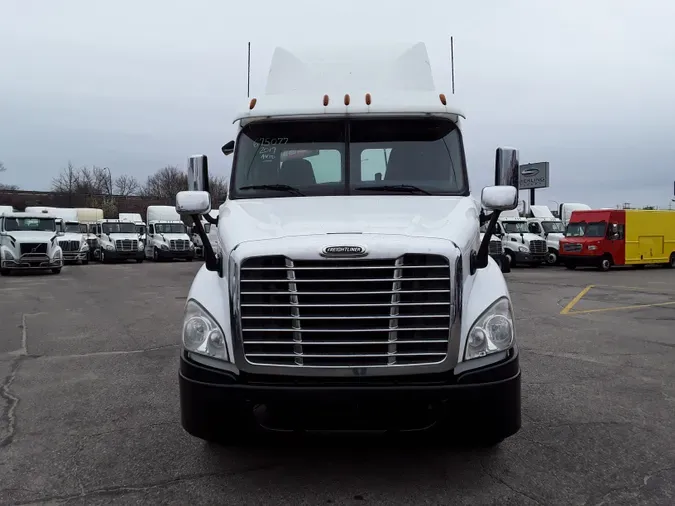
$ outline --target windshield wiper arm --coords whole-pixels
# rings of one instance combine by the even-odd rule
[[[399,192],[416,193],[428,195],[431,195],[431,193],[423,189],[413,185],[403,184],[397,185],[387,185],[365,186],[360,186],[355,188],[355,190],[369,190],[373,191],[394,192]]]
[[[285,191],[289,193],[293,194],[297,196],[304,196],[304,194],[298,189],[292,186],[283,184],[269,184],[267,185],[252,185],[244,186],[237,189],[240,190],[268,190]]]

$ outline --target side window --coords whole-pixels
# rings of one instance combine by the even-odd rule
[[[624,238],[624,224],[618,224],[618,238],[619,240],[623,240]]]
[[[314,155],[303,158],[311,163],[314,173],[315,179],[317,184],[326,183],[336,183],[342,181],[342,160],[341,153],[337,150],[326,149],[328,150],[320,150]]]
[[[155,233],[154,229],[154,225],[149,225],[149,233],[150,235],[154,235]]]
[[[381,181],[385,176],[391,148],[378,148],[376,149],[366,149],[361,152],[361,158],[360,162],[361,170],[361,181],[370,182]]]

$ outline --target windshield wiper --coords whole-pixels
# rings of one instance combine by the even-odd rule
[[[294,195],[299,196],[304,196],[304,194],[298,189],[289,185],[281,184],[271,184],[267,185],[252,185],[244,186],[237,189],[240,190],[268,190],[285,191]]]
[[[403,184],[393,185],[360,186],[355,188],[355,190],[369,190],[373,191],[394,192],[402,192],[423,194],[427,195],[431,195],[431,193],[423,189],[413,185]]]

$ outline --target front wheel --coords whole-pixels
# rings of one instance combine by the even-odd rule
[[[509,266],[510,267],[512,268],[516,266],[515,254],[509,250],[505,251],[504,255]]]
[[[604,257],[600,260],[599,269],[604,272],[605,272],[610,270],[612,266],[612,261],[610,257]]]
[[[546,258],[546,263],[549,265],[556,265],[558,262],[558,256],[556,251],[554,250],[549,250],[549,251]]]
[[[108,260],[104,250],[102,249],[100,252],[99,258],[101,263],[108,263]]]
[[[159,254],[157,248],[154,248],[153,251],[153,260],[154,262],[158,262],[159,260]]]
[[[60,274],[60,273],[62,269],[60,267],[58,268],[52,268],[51,271],[53,274]]]
[[[675,268],[675,253],[672,253],[670,257],[669,262],[667,265],[667,267],[671,268]]]

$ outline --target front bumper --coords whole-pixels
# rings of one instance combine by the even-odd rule
[[[119,260],[126,260],[133,259],[135,260],[144,259],[144,250],[136,251],[129,251],[109,250],[105,249],[105,255],[108,260],[114,261]]]
[[[89,259],[89,251],[67,252],[63,252],[64,261],[71,262],[83,261]]]
[[[517,251],[519,252],[515,252],[516,262],[521,263],[535,264],[544,262],[546,258],[546,253],[537,253],[523,252]]]
[[[62,259],[55,260],[51,260],[46,256],[34,257],[24,256],[17,260],[2,260],[0,266],[4,269],[45,269],[60,268],[64,265]]]
[[[602,259],[602,255],[573,255],[561,253],[559,257],[561,262],[566,265],[583,266],[594,267],[599,265]]]
[[[195,250],[181,250],[177,251],[173,250],[166,250],[158,249],[158,254],[160,258],[165,259],[176,259],[195,258]]]
[[[219,420],[235,411],[247,410],[262,405],[282,413],[286,426],[296,429],[321,428],[325,430],[325,422],[348,423],[340,418],[346,414],[356,414],[357,421],[368,425],[365,429],[406,430],[402,425],[412,423],[410,417],[422,418],[421,427],[459,425],[470,430],[486,430],[507,437],[517,432],[521,425],[521,377],[518,352],[514,347],[506,359],[501,362],[456,375],[452,372],[394,377],[324,379],[251,375],[242,372],[238,375],[197,364],[184,352],[180,361],[179,381],[182,424],[186,431],[194,435],[217,432]],[[396,416],[403,414],[403,421]]]

